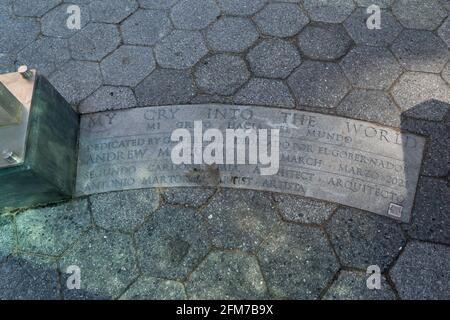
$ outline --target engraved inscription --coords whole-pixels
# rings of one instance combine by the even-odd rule
[[[148,107],[87,115],[82,115],[77,185],[77,194],[82,195],[138,188],[189,186],[216,186],[251,189],[296,194],[335,202],[373,212],[405,222],[409,221],[420,168],[425,140],[419,136],[401,132],[394,129],[367,122],[322,114],[263,107],[220,105],[190,105],[183,106]],[[171,162],[171,150],[176,143],[170,140],[172,131],[178,128],[194,129],[194,121],[202,120],[204,129],[215,128],[222,130],[231,129],[280,129],[280,168],[277,174],[270,176],[261,175],[259,165],[176,165]]]

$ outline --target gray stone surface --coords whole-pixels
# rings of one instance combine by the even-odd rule
[[[216,189],[210,188],[191,188],[183,187],[181,188],[171,188],[164,191],[163,196],[164,200],[168,203],[174,205],[180,205],[197,208],[206,204],[209,199],[216,193]]]
[[[142,106],[147,105],[157,105],[180,104],[189,102],[194,97],[196,93],[193,82],[193,78],[188,70],[174,70],[156,69],[150,76],[145,79],[136,87],[135,92],[138,104]]]
[[[254,25],[250,19],[239,17],[222,17],[208,28],[206,34],[207,43],[212,50],[230,52],[242,52],[248,48],[258,39],[259,35]]]
[[[150,9],[167,9],[171,7],[176,4],[179,0],[138,0],[140,4],[143,8]]]
[[[151,215],[159,206],[160,201],[159,196],[155,190],[151,189],[149,190],[144,190],[128,191],[95,195],[91,196],[91,208],[94,221],[97,226],[112,231],[131,232],[143,224],[147,217]]]
[[[366,7],[366,8],[373,4],[377,5],[381,8],[387,8],[391,6],[394,0],[355,0],[356,4],[359,6]]]
[[[77,60],[82,60],[99,61],[117,48],[120,42],[120,35],[117,27],[111,24],[97,23],[91,23],[69,39],[69,46],[73,58]]]
[[[265,193],[259,193],[254,191],[225,189],[213,197],[202,212],[208,224],[209,233],[212,238],[212,242],[215,247],[227,249],[238,249],[248,251],[252,251],[256,250],[269,234],[278,221],[277,216],[269,195]]]
[[[0,216],[0,264],[12,253],[15,246],[16,241],[15,232],[15,228],[12,217]]]
[[[310,25],[304,28],[298,37],[298,44],[303,54],[312,59],[323,60],[334,60],[340,58],[346,54],[352,44],[351,38],[350,38],[345,30],[341,25],[331,24],[325,24],[323,25]]]
[[[275,107],[280,107],[293,108],[295,105],[295,101],[290,92],[288,87],[283,81],[259,78],[253,78],[242,88],[237,92],[234,98],[234,102],[241,104],[270,106]]]
[[[450,244],[450,222],[448,210],[450,206],[450,189],[445,180],[441,180],[424,177],[420,180],[418,189],[416,193],[416,200],[411,223],[403,225],[409,236],[413,238],[428,241],[432,241]],[[440,147],[445,149],[445,146]],[[447,160],[449,155],[447,153]]]
[[[250,77],[250,73],[244,60],[237,56],[222,54],[219,54],[212,56],[205,59],[198,65],[195,71],[195,79],[198,87],[206,93],[213,94],[230,95],[237,91]]]
[[[443,19],[447,17],[445,10],[440,4],[438,0],[429,0],[425,1],[419,0],[399,0],[394,2],[392,8],[393,14],[397,17],[401,24],[407,28],[414,29],[435,30],[440,25]]]
[[[0,53],[0,73],[7,73],[16,71],[15,65],[14,63],[15,59],[14,55],[10,54]]]
[[[276,298],[299,299],[317,299],[324,288],[338,270],[339,266],[337,260],[327,242],[325,234],[317,228],[312,228],[294,224],[283,224],[278,227],[263,244],[258,255],[260,265],[270,293]]]
[[[371,265],[377,265],[381,268],[382,272],[386,270],[398,255],[401,249],[405,245],[406,241],[401,229],[400,224],[384,217],[375,216],[359,210],[348,208],[342,208],[337,211],[326,225],[326,229],[330,236],[332,242],[342,264],[347,266],[365,270]]]
[[[135,107],[137,104],[137,102],[133,92],[130,88],[124,87],[102,86],[95,92],[87,98],[79,105],[78,110],[81,113],[88,113],[129,108]]]
[[[353,0],[304,0],[304,6],[312,20],[316,21],[334,23],[341,23],[351,14],[355,7]]]
[[[17,55],[17,60],[20,65],[26,65],[31,68],[36,68],[41,75],[48,76],[70,59],[71,56],[68,47],[68,43],[67,39],[54,38],[48,37],[42,37],[37,40],[28,46]]]
[[[96,90],[102,85],[102,79],[99,64],[94,62],[69,61],[49,77],[49,80],[59,93],[61,93],[69,103],[76,104],[80,102]]]
[[[187,293],[190,299],[198,300],[223,299],[231,300],[252,299],[263,299],[268,297],[267,293],[267,289],[257,261],[256,257],[242,252],[225,252],[215,251],[210,253],[206,259],[201,264],[190,276],[186,284]]]
[[[206,27],[216,19],[220,14],[220,10],[218,6],[214,0],[180,0],[171,10],[171,18],[176,28],[180,29],[195,30],[200,30]]]
[[[39,23],[36,19],[32,18],[24,18],[1,17],[2,21],[0,25],[0,43],[2,44],[0,48],[0,53],[10,53],[15,54],[17,53],[35,40],[40,32]]]
[[[279,37],[289,37],[296,34],[309,23],[309,18],[301,9],[297,4],[291,3],[270,3],[254,17],[254,20],[263,34]]]
[[[450,249],[446,246],[430,243],[410,242],[395,265],[390,272],[392,278],[402,299],[437,299],[448,300],[450,297],[450,283],[448,280],[450,276],[450,270],[447,265],[450,260]]]
[[[58,275],[56,263],[35,257],[26,256],[20,257],[11,257],[4,263],[0,265],[0,300],[53,300],[60,299],[58,287]]]
[[[208,49],[204,43],[203,38],[200,32],[190,31],[176,30],[156,45],[155,50],[156,59],[159,65],[164,68],[185,69],[193,66],[203,57],[208,53]]]
[[[450,17],[445,20],[445,21],[438,30],[438,34],[441,38],[447,45],[449,48],[450,46]]]
[[[113,23],[119,23],[126,18],[135,11],[138,7],[138,2],[135,0],[110,0],[106,1],[102,0],[95,0],[90,2],[89,7],[90,14],[91,20],[96,22]]]
[[[299,104],[315,107],[328,108],[334,108],[347,93],[350,89],[350,86],[339,66],[335,63],[327,62],[305,61],[299,68],[298,67],[288,79],[288,84],[293,92]]]
[[[111,85],[136,86],[155,69],[156,65],[152,50],[151,48],[146,47],[123,45],[106,58],[100,63],[100,66],[105,84]]]
[[[444,8],[448,9],[446,10],[450,12],[450,0],[440,0],[440,2]]]
[[[77,244],[67,253],[60,260],[60,269],[63,275],[61,282],[65,299],[88,299],[99,298],[103,299],[110,298],[117,298],[138,276],[137,264],[131,236],[113,232],[109,232],[101,230],[91,230],[87,235],[83,236]],[[82,276],[81,289],[77,290],[69,290],[66,285],[67,271],[69,266],[79,266]]]
[[[320,201],[299,196],[284,194],[274,194],[274,200],[278,205],[278,209],[285,221],[312,224],[321,224],[327,220],[336,209],[337,205],[332,203]]]
[[[120,298],[120,300],[187,300],[184,287],[182,283],[175,281],[171,280],[167,280],[149,277],[140,277]]]
[[[268,0],[217,0],[220,7],[225,14],[234,15],[251,15],[255,13],[264,7]]]
[[[58,5],[63,1],[61,0],[42,0],[38,1],[32,0],[22,0],[18,1],[13,1],[13,10],[15,15],[20,16],[32,17],[33,16],[40,17],[53,8]]]
[[[443,101],[440,101],[435,99],[431,99],[417,105],[413,107],[402,113],[402,116],[433,121],[442,121],[450,110],[450,104]]]
[[[185,278],[200,262],[205,257],[209,250],[210,245],[208,237],[207,230],[201,215],[193,210],[185,208],[165,207],[154,213],[142,228],[135,235],[138,252],[138,257],[142,271],[147,275],[167,279],[180,280]]]
[[[337,278],[324,296],[324,299],[329,300],[395,300],[396,298],[392,289],[384,276],[381,276],[381,289],[368,289],[366,282],[369,276],[365,272],[347,271],[342,270]]]
[[[449,63],[447,63],[442,72],[442,77],[450,86],[450,60]]]
[[[286,78],[296,67],[300,65],[302,61],[299,52],[293,44],[287,41],[276,39],[272,39],[270,40],[264,40],[255,47],[251,49],[247,55],[247,59],[254,75],[258,77],[275,78]]]
[[[445,43],[437,36],[433,33],[428,31],[406,30],[401,33],[392,46],[392,51],[399,61],[402,66],[408,70],[413,71],[418,71],[440,73],[450,56],[450,53]]]
[[[392,95],[394,99],[403,111],[413,108],[422,103],[433,99],[445,102],[450,103],[450,89],[447,83],[438,75],[415,72],[405,72],[399,79],[392,89]]]
[[[402,70],[392,54],[388,49],[379,47],[361,46],[363,47],[356,47],[347,54],[340,64],[346,75],[353,85],[359,88],[374,89],[388,89],[398,77],[401,74]]]
[[[342,100],[336,110],[338,114],[358,119],[380,123],[389,126],[400,127],[401,121],[401,112],[392,100],[389,95],[382,91],[376,90],[354,89]]]
[[[367,7],[356,9],[345,22],[344,25],[350,35],[357,44],[379,46],[386,46],[391,44],[395,40],[402,29],[402,27],[390,11],[384,10],[381,11],[381,22],[380,29],[368,29],[367,24],[367,18],[370,16],[367,12]]]
[[[172,25],[165,11],[149,10],[144,10],[140,9],[133,14],[121,23],[121,31],[123,40],[125,44],[146,45],[154,45],[161,39],[168,35],[172,30]]]
[[[29,253],[59,256],[72,246],[91,226],[91,219],[86,199],[75,201],[49,208],[36,209],[32,209],[19,214],[16,217],[18,244],[19,250]]]
[[[41,19],[41,28],[43,35],[54,37],[69,38],[81,30],[75,29],[71,29],[67,28],[67,20],[69,16],[67,12],[68,7],[72,4],[66,3],[61,4],[45,14]],[[79,4],[81,17],[80,15],[81,28],[84,28],[90,21],[89,9],[84,5]]]

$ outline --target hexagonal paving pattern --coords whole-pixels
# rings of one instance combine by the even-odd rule
[[[438,31],[438,34],[445,43],[446,41],[447,46],[450,47],[450,17],[446,19],[446,20],[441,26]]]
[[[35,40],[40,32],[39,23],[36,19],[32,18],[21,18],[1,17],[2,21],[0,25],[0,43],[2,43],[0,51],[3,53],[10,53],[15,54],[17,53]]]
[[[13,221],[12,217],[0,216],[0,264],[11,254],[15,246],[14,233],[14,228]]]
[[[280,107],[293,108],[295,105],[295,101],[290,92],[286,84],[280,80],[276,80],[257,78],[253,78],[242,88],[237,92],[234,98],[234,101],[239,104],[260,105],[276,107],[276,106]]]
[[[299,299],[311,299],[318,298],[321,292],[332,278],[339,268],[337,260],[327,242],[325,234],[318,229],[294,224],[290,224],[284,223],[277,228],[263,244],[258,256],[263,274],[270,292],[276,298]]]
[[[90,15],[92,21],[98,22],[111,23],[119,23],[126,18],[135,11],[138,7],[138,2],[135,0],[110,0],[106,1],[100,0],[90,1],[89,8]]]
[[[195,30],[200,30],[206,27],[216,19],[220,14],[220,10],[215,1],[213,0],[180,0],[171,10],[171,18],[176,28],[180,29]]]
[[[171,280],[167,280],[149,277],[140,277],[120,298],[120,300],[187,300],[184,287],[182,283],[175,281]]]
[[[125,87],[102,86],[79,105],[78,110],[81,113],[87,113],[129,108],[135,107],[137,105],[137,101],[131,88]]]
[[[156,65],[152,50],[151,48],[136,46],[123,45],[101,62],[100,66],[105,84],[113,85],[136,86],[155,69]]]
[[[254,17],[254,20],[263,34],[279,37],[288,37],[296,34],[305,26],[309,23],[309,19],[297,4],[291,3],[272,3],[268,5]]]
[[[220,7],[225,14],[232,15],[251,15],[255,13],[264,7],[268,0],[217,0]]]
[[[347,77],[353,85],[359,88],[374,89],[388,89],[403,71],[390,51],[385,48],[379,47],[361,46],[363,47],[357,47],[350,51],[341,62],[341,66]]]
[[[67,27],[67,20],[69,16],[67,12],[68,8],[71,4],[62,3],[62,4],[56,7],[50,11],[45,14],[41,19],[41,28],[43,35],[55,37],[69,38],[81,30],[74,28],[72,29]],[[81,29],[85,27],[90,21],[89,9],[85,6],[80,3],[80,17]]]
[[[63,1],[61,0],[42,0],[38,1],[32,0],[23,0],[19,1],[14,1],[13,6],[13,11],[15,15],[19,16],[34,17],[32,16],[40,17],[53,8],[58,5]]]
[[[186,284],[186,288],[189,298],[196,300],[201,299],[225,299],[229,300],[246,299],[263,299],[268,297],[267,289],[257,261],[255,257],[242,252],[227,252],[213,251],[208,256],[193,273],[189,278]]]
[[[309,106],[327,108],[334,108],[347,93],[350,89],[350,86],[338,64],[328,62],[305,61],[299,68],[298,67],[288,79],[288,84],[294,94],[298,104]]]
[[[304,0],[304,6],[312,20],[316,21],[332,23],[341,23],[351,14],[355,7],[353,0]]]
[[[148,9],[167,9],[171,7],[176,4],[179,0],[138,0],[141,6],[142,7]]]
[[[202,212],[207,221],[208,225],[209,233],[212,237],[212,242],[215,247],[227,249],[239,249],[247,251],[255,250],[268,235],[269,233],[278,222],[278,218],[274,209],[269,195],[264,193],[259,193],[254,191],[225,189],[214,196]]]
[[[180,280],[186,277],[200,262],[205,257],[209,250],[210,245],[205,224],[201,216],[197,212],[186,208],[164,207],[151,216],[149,220],[140,229],[135,235],[138,252],[138,257],[142,271],[147,275],[167,279]]]
[[[445,43],[437,36],[433,33],[428,31],[405,30],[396,40],[392,46],[392,51],[404,68],[411,71],[418,71],[438,73],[441,72],[444,66],[450,57],[450,53]]]
[[[401,24],[407,28],[414,29],[435,30],[440,25],[443,19],[447,17],[445,10],[440,4],[438,0],[429,0],[425,1],[417,0],[399,0],[394,2],[392,8],[393,14],[397,17]]]

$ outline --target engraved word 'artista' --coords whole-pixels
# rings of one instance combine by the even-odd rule
[[[242,165],[246,164],[255,165],[260,164],[260,174],[265,176],[278,174],[279,168],[280,155],[279,148],[279,129],[270,129],[270,143],[269,140],[269,130],[265,129],[225,129],[225,139],[221,130],[214,128],[210,128],[203,132],[203,125],[202,121],[194,121],[193,138],[189,129],[177,129],[172,132],[171,137],[171,142],[178,142],[173,148],[171,154],[171,159],[173,163],[178,165],[185,164],[205,164],[209,165],[218,164],[237,164]]]

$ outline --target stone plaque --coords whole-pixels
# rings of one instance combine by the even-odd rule
[[[422,137],[372,123],[323,114],[264,107],[224,105],[189,105],[183,106],[150,107],[82,115],[77,183],[76,191],[78,196],[119,190],[158,187],[199,186],[216,186],[251,189],[293,194],[334,202],[369,211],[405,222],[409,221],[422,159],[425,141]],[[242,164],[198,165],[174,164],[171,160],[171,150],[178,142],[171,142],[171,133],[178,128],[186,128],[193,133],[194,121],[202,120],[203,130],[216,127],[225,133],[225,129],[279,129],[280,159],[279,171],[274,175],[261,175],[257,165]]]

